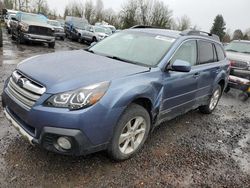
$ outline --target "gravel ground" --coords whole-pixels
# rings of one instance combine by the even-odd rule
[[[217,108],[213,114],[209,115],[203,115],[197,111],[193,111],[161,125],[150,135],[142,151],[133,158],[121,163],[117,163],[109,159],[104,151],[83,157],[77,157],[63,156],[48,152],[40,148],[30,146],[5,119],[1,107],[0,108],[0,187],[250,187],[250,99],[246,102],[241,102],[237,97],[239,92],[234,90],[227,94],[224,94]],[[17,63],[26,58],[38,54],[64,50],[82,49],[84,45],[68,41],[58,41],[54,50],[50,49],[45,46],[26,46],[24,45],[18,46],[7,37],[6,33],[4,33],[4,46],[0,55],[0,90],[2,90],[4,81],[11,73],[15,68]]]

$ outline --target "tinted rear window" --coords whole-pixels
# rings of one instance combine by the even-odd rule
[[[214,62],[214,56],[212,43],[211,43],[204,41],[200,41],[198,42],[199,50],[199,63],[202,64]]]
[[[221,46],[217,44],[215,44],[216,49],[217,53],[218,61],[224,60],[225,59],[225,55],[223,50]]]

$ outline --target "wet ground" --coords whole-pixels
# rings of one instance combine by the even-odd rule
[[[29,145],[6,120],[3,115],[2,109],[0,106],[0,187],[250,187],[250,99],[246,102],[241,102],[238,98],[239,91],[232,91],[227,94],[224,94],[217,108],[213,114],[209,115],[203,115],[197,111],[193,111],[161,125],[150,135],[142,151],[133,158],[121,163],[116,163],[109,159],[104,151],[84,157],[74,157],[57,155]],[[54,50],[50,49],[45,46],[26,46],[24,45],[18,46],[9,39],[4,32],[4,45],[0,59],[0,90],[2,90],[4,81],[11,73],[15,68],[17,63],[26,58],[38,54],[64,50],[83,49],[84,45],[68,41],[58,41]]]

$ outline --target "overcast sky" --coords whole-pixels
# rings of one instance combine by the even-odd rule
[[[222,14],[225,20],[227,29],[230,29],[231,33],[236,29],[241,29],[244,31],[248,28],[250,28],[250,0],[162,0],[167,4],[172,11],[173,9],[173,14],[174,18],[179,17],[183,15],[187,15],[191,19],[192,25],[196,25],[203,30],[208,31],[210,30],[212,24],[214,19],[217,14]],[[76,0],[48,0],[48,3],[51,9],[54,9],[62,15],[63,15],[65,6],[69,3]],[[121,5],[127,0],[103,0],[104,6],[106,8],[112,8],[116,11],[119,11],[121,9]],[[81,1],[77,0],[75,1]]]

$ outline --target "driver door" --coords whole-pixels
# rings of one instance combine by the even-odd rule
[[[190,72],[178,72],[173,70],[167,71],[163,73],[163,86],[164,84],[163,97],[160,112],[160,119],[165,120],[171,119],[192,109],[195,104],[196,100],[196,94],[198,86],[198,82],[199,72],[195,67],[197,63],[197,44],[196,40],[189,40],[183,43],[176,51],[174,55],[169,62],[170,66],[177,60],[181,60],[189,62],[192,67]]]

